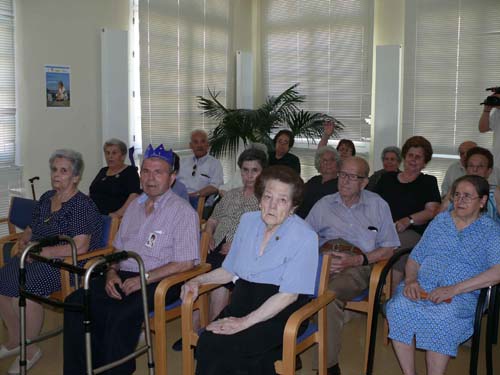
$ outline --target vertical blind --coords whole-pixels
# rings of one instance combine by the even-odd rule
[[[262,30],[263,84],[265,95],[277,95],[293,84],[300,83],[298,89],[301,94],[306,95],[306,101],[300,106],[306,110],[324,112],[334,116],[341,120],[346,126],[341,137],[359,140],[370,137],[370,128],[364,119],[369,117],[371,109],[372,38],[373,32],[373,0],[269,0],[262,2],[261,26]]]
[[[416,135],[422,135],[429,139],[436,153],[456,155],[459,144],[466,140],[472,140],[485,147],[491,147],[491,134],[480,134],[477,127],[482,108],[478,105],[489,94],[483,90],[487,87],[500,85],[500,49],[497,42],[500,37],[500,29],[498,21],[500,17],[500,4],[498,0],[407,0],[406,5],[403,107],[403,139]]]
[[[178,150],[188,148],[190,131],[200,128],[210,130],[215,125],[202,116],[197,104],[196,96],[208,96],[208,88],[220,93],[219,100],[224,104],[230,95],[230,72],[229,65],[231,0],[140,0],[139,5],[141,113],[143,145],[163,143],[167,146]]]
[[[407,0],[405,8],[406,16],[405,25],[404,72],[402,140],[414,135],[423,135],[432,143],[435,154],[456,155],[458,146],[465,140],[472,140],[484,147],[490,148],[492,143],[492,134],[480,134],[478,130],[478,122],[482,108],[478,105],[489,94],[483,90],[487,87],[500,85],[500,49],[497,42],[500,35],[500,29],[496,26],[500,17],[500,8],[498,0]],[[436,176],[440,184],[453,159],[435,157],[427,166],[425,172]]]
[[[14,43],[14,27],[13,4],[12,0],[0,0],[0,166],[14,164],[15,156],[15,135],[16,125],[15,80]]]

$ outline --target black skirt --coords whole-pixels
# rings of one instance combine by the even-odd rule
[[[282,352],[283,332],[289,316],[309,301],[309,296],[299,295],[298,299],[269,320],[254,325],[245,330],[232,335],[221,335],[208,331],[203,332],[200,336],[196,352],[197,364],[196,375],[216,375],[231,374],[260,375],[275,374],[274,367],[274,362],[281,358]],[[231,303],[221,312],[217,319],[228,317],[242,317],[257,309],[272,296],[279,292],[279,285],[253,283],[240,279],[236,283],[231,299]],[[300,335],[306,328],[308,323],[304,322],[299,331]]]

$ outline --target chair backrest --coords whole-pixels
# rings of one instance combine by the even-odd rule
[[[208,232],[204,231],[201,232],[200,245],[200,263],[206,263],[207,256],[208,254],[208,249],[211,238],[211,236]]]
[[[23,230],[31,223],[32,218],[32,214],[37,201],[30,199],[19,197],[12,197],[9,212],[9,224],[14,226]]]
[[[99,248],[103,248],[112,246],[113,241],[118,229],[120,223],[120,219],[106,215],[101,215],[103,221],[102,236],[99,244]]]
[[[320,251],[318,261],[318,267],[316,277],[315,289],[313,297],[317,297],[322,294],[326,291],[328,287],[330,268],[331,259],[331,255],[321,252]]]

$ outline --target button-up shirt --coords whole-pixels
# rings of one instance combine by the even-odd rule
[[[176,195],[171,189],[154,201],[154,209],[150,215],[146,215],[145,207],[148,196],[144,194],[131,202],[124,215],[118,232],[114,242],[114,247],[120,250],[133,251],[139,254],[144,262],[146,272],[172,262],[181,262],[193,260],[198,263],[200,257],[199,250],[199,228],[198,215],[187,201]],[[126,271],[138,272],[138,264],[132,259],[121,262],[120,269]]]
[[[320,247],[327,241],[340,238],[352,244],[367,253],[382,247],[398,247],[400,243],[392,218],[388,204],[377,194],[362,189],[359,201],[349,208],[344,204],[339,193],[327,196],[318,201],[313,207],[306,220],[319,235]]]
[[[187,188],[189,193],[195,192],[209,185],[219,188],[224,183],[222,166],[219,160],[216,159],[212,156],[208,154],[198,159],[194,156],[187,157],[181,159],[179,172],[177,177]]]

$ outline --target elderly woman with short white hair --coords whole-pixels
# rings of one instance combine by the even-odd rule
[[[381,160],[383,164],[383,168],[374,172],[370,177],[369,182],[366,188],[368,190],[373,191],[375,188],[382,175],[388,172],[398,172],[401,170],[399,168],[402,161],[401,151],[398,147],[394,146],[389,146],[384,148],[381,154]]]
[[[77,189],[82,175],[84,164],[81,154],[72,150],[62,149],[54,152],[49,160],[52,189],[43,194],[34,209],[31,222],[24,232],[18,243],[19,250],[22,251],[30,241],[37,241],[43,238],[59,235],[67,235],[74,239],[78,255],[98,248],[102,233],[102,219],[94,203],[89,197]],[[0,347],[0,359],[19,354],[19,310],[16,302],[19,295],[19,257],[13,257],[0,271],[0,316],[7,329],[7,339]],[[40,262],[27,262],[25,266],[27,276],[26,291],[42,296],[47,296],[61,289],[61,275],[59,269]],[[43,321],[43,305],[27,299],[26,307],[27,321],[26,330],[28,340],[39,336]],[[57,244],[59,245],[42,247],[41,255],[48,258],[63,258],[71,255],[71,248],[69,244]],[[35,343],[27,348],[27,369],[31,368],[42,356],[41,350]],[[19,374],[19,358],[17,358],[8,370],[9,374]]]
[[[103,150],[107,166],[102,168],[92,182],[89,189],[89,195],[96,204],[100,212],[105,215],[109,215],[118,217],[122,217],[130,202],[137,197],[141,193],[139,177],[136,167],[125,164],[125,160],[127,153],[127,147],[125,143],[118,139],[113,138],[108,140],[104,143]]]
[[[295,213],[300,217],[305,218],[316,202],[325,196],[336,193],[338,190],[338,186],[337,170],[340,157],[336,149],[330,146],[324,146],[317,149],[315,156],[315,166],[320,174],[309,179],[305,185],[305,189],[304,200]]]

